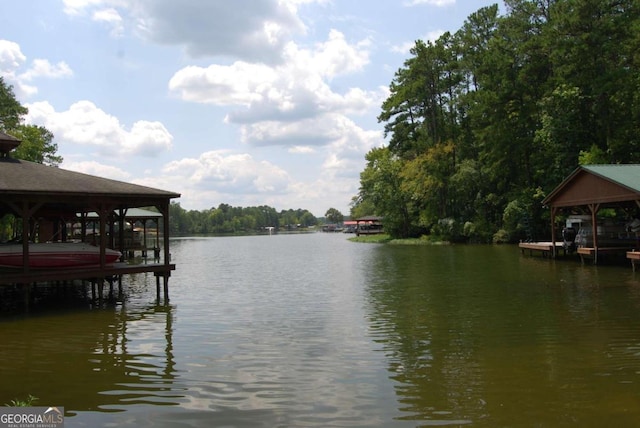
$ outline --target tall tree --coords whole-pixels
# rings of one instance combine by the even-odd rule
[[[21,140],[20,146],[13,151],[13,156],[17,158],[39,163],[56,166],[62,162],[62,158],[56,154],[58,149],[57,145],[53,141],[54,136],[50,131],[41,126],[23,124],[23,118],[28,113],[28,109],[20,104],[15,97],[12,86],[5,83],[4,79],[0,76],[0,130],[9,134]]]
[[[411,211],[411,196],[402,189],[402,177],[401,172],[404,164],[402,160],[391,153],[390,148],[384,148],[375,148],[369,151],[365,157],[367,161],[366,169],[360,174],[360,188],[359,197],[362,203],[374,205],[377,214],[384,217],[385,230],[394,236],[407,237],[411,235],[413,229],[412,220],[418,221],[416,213]]]
[[[0,131],[10,131],[16,129],[17,127],[22,121],[23,116],[28,113],[28,109],[19,103],[16,98],[13,91],[13,87],[5,82],[3,77],[0,77]]]
[[[325,214],[325,217],[329,223],[342,223],[344,219],[344,216],[341,212],[335,208],[329,208]]]

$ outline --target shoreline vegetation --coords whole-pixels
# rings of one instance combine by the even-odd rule
[[[469,16],[457,31],[447,32],[434,41],[417,40],[389,85],[389,94],[382,104],[378,122],[384,127],[385,145],[373,148],[365,155],[366,165],[360,176],[359,193],[352,199],[351,218],[373,215],[383,217],[385,230],[394,237],[411,238],[432,234],[450,242],[499,243],[550,239],[550,210],[541,202],[580,165],[615,164],[634,164],[640,162],[640,146],[638,120],[640,109],[638,70],[640,66],[638,30],[640,19],[636,0],[611,2],[580,0],[508,0],[506,10],[495,4],[480,8]],[[619,209],[614,215],[624,219],[629,214]]]
[[[386,244],[393,245],[451,245],[449,241],[438,240],[428,236],[422,236],[418,238],[411,238],[395,239],[387,234],[377,234],[375,235],[368,235],[354,236],[348,240],[352,242]]]

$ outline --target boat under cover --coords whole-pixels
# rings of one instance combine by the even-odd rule
[[[29,243],[29,267],[34,268],[55,268],[76,267],[98,265],[100,264],[100,248],[86,243]],[[0,266],[9,267],[23,267],[23,248],[22,244],[0,244]],[[111,264],[118,260],[121,255],[119,251],[106,248],[105,251],[105,260],[107,264]]]

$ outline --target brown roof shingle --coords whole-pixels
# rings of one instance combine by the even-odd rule
[[[51,194],[81,196],[87,195],[98,196],[154,196],[170,198],[178,198],[180,194],[148,187],[71,171],[22,160],[3,157],[0,161],[0,194]]]

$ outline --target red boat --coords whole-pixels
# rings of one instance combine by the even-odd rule
[[[60,268],[90,266],[100,264],[100,248],[95,246],[83,243],[29,243],[29,266],[33,268]],[[0,266],[9,267],[23,267],[23,248],[22,244],[2,244],[0,247]],[[110,249],[105,249],[105,255],[106,263],[111,264],[118,260],[121,256],[120,252]]]

